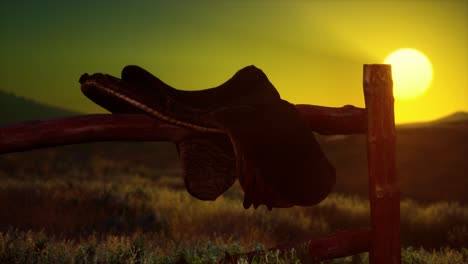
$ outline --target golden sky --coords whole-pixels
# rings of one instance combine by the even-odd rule
[[[400,123],[430,120],[458,111],[468,111],[468,0],[388,1],[304,1],[126,1],[112,0],[90,1],[71,1],[1,1],[0,6],[0,57],[0,90],[8,91],[49,104],[88,113],[104,112],[82,95],[77,80],[82,73],[103,72],[118,76],[125,65],[134,64],[142,66],[169,84],[180,89],[201,89],[219,85],[244,66],[255,65],[264,71],[283,97],[290,102],[332,106],[350,104],[363,107],[362,78],[362,64],[381,63],[392,51],[402,48],[414,48],[424,53],[431,61],[433,68],[433,81],[426,94],[410,100],[395,100],[396,121]]]

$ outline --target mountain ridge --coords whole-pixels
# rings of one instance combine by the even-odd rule
[[[397,129],[399,128],[403,129],[410,128],[417,128],[437,126],[440,125],[454,123],[463,123],[468,122],[468,112],[462,111],[457,111],[442,117],[433,120],[418,122],[413,122],[409,123],[399,124],[396,125]]]
[[[18,96],[12,93],[7,92],[0,90],[0,125],[5,125],[24,121],[33,120],[39,120],[44,119],[64,117],[69,116],[78,115],[81,113],[63,108],[48,105],[33,100],[25,97]]]
[[[444,117],[439,118],[432,121],[433,122],[441,123],[442,122],[450,122],[467,121],[468,119],[468,112],[461,111],[457,111]]]

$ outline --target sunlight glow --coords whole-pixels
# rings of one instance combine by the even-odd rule
[[[401,99],[409,99],[414,98],[424,93],[429,86],[432,80],[432,74],[433,72],[431,63],[427,57],[418,50],[407,48],[397,50],[392,53],[385,59],[384,63],[388,64],[392,64],[392,71],[394,86],[394,97]]]

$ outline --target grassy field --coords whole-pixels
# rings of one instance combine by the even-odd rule
[[[188,246],[174,246],[174,250],[167,254],[162,254],[152,247],[153,236],[138,234],[131,236],[110,236],[103,240],[99,240],[93,236],[79,242],[68,240],[53,240],[42,232],[37,233],[31,232],[10,231],[6,233],[0,233],[0,246],[2,250],[0,257],[1,263],[159,263],[163,264],[174,263],[215,263],[224,257],[226,253],[235,254],[249,250],[236,242],[229,244],[218,243],[210,241],[202,242]],[[465,248],[458,250],[447,248],[431,251],[420,248],[407,247],[402,249],[402,264],[409,264],[464,264],[468,259],[468,250]],[[313,263],[304,256],[304,252],[300,249],[281,254],[274,251],[268,251],[252,260],[251,263]],[[349,264],[368,263],[368,253],[328,261],[318,262],[324,264]],[[263,245],[257,244],[253,249],[260,250],[264,249]],[[238,263],[248,263],[245,258],[240,258]]]
[[[230,254],[272,247],[278,244],[300,241],[335,231],[368,226],[368,201],[357,196],[334,193],[318,206],[309,208],[294,207],[289,209],[275,209],[270,212],[264,208],[244,210],[242,204],[243,193],[237,184],[214,202],[198,201],[187,193],[177,170],[170,166],[154,168],[144,166],[137,162],[130,166],[118,158],[119,152],[113,152],[111,158],[100,154],[84,156],[72,148],[56,149],[2,156],[0,160],[0,251],[0,262],[36,263],[209,263],[221,258],[226,252]],[[468,259],[468,206],[454,202],[420,202],[404,198],[401,204],[401,222],[404,263],[465,263]],[[257,263],[307,263],[304,252],[298,249],[286,256],[277,257],[275,252],[268,253]],[[366,263],[368,257],[364,254],[357,257],[338,260],[330,263]],[[100,153],[96,150],[89,153]]]

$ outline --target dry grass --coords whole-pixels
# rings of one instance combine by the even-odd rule
[[[5,180],[0,188],[0,225],[5,232],[9,228],[18,228],[22,230],[43,230],[47,234],[71,239],[92,234],[99,236],[116,235],[128,235],[138,232],[149,233],[160,237],[157,247],[164,248],[166,244],[183,242],[187,245],[201,241],[215,240],[227,243],[237,242],[248,248],[260,243],[268,247],[278,244],[303,240],[334,231],[368,226],[369,214],[367,201],[357,197],[333,194],[316,207],[307,208],[295,207],[287,209],[275,209],[271,212],[262,206],[256,210],[252,209],[246,210],[241,206],[242,192],[237,185],[213,202],[199,201],[180,188],[182,183],[180,179],[165,177],[155,180],[137,176],[116,178],[113,182],[101,181],[73,182],[54,179],[43,181],[29,182],[13,180]],[[404,200],[401,207],[402,223],[402,238],[405,246],[424,246],[434,248],[446,246],[457,247],[466,245],[468,241],[467,225],[468,221],[468,207],[455,203],[420,204],[411,200]]]

